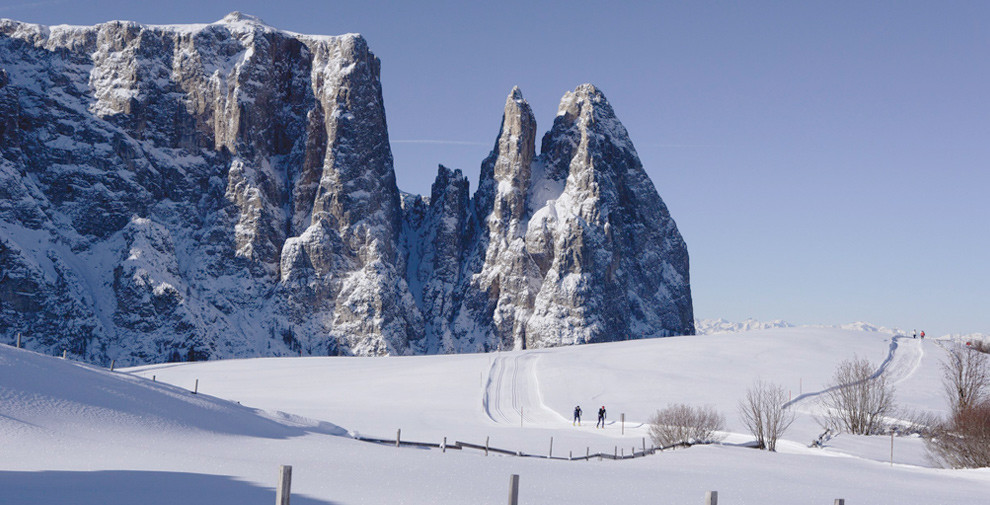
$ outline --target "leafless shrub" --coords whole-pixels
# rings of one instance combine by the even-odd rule
[[[990,399],[990,359],[986,354],[967,348],[948,350],[946,360],[942,362],[943,385],[954,412],[962,410],[974,405],[981,404]]]
[[[942,424],[942,420],[938,414],[928,411],[904,411],[897,414],[897,417],[900,421],[897,426],[897,430],[900,435],[919,435],[923,437],[928,437],[933,436]]]
[[[958,409],[947,422],[943,423],[933,435],[925,439],[929,457],[938,465],[953,468],[969,468],[990,467],[990,400]]]
[[[971,348],[981,353],[990,354],[990,342],[982,340],[976,340],[971,342]]]
[[[755,438],[760,448],[775,452],[777,439],[787,430],[794,420],[794,412],[783,407],[788,398],[782,386],[758,380],[749,389],[746,396],[739,404],[738,408],[740,417],[743,423]]]
[[[875,366],[866,358],[855,358],[841,362],[838,366],[831,382],[823,397],[823,404],[828,425],[833,428],[853,434],[867,435],[881,433],[886,429],[885,418],[894,412],[894,389],[882,374],[874,377]]]
[[[719,441],[724,437],[716,433],[724,429],[725,417],[710,406],[702,407],[693,407],[683,404],[672,404],[662,410],[658,410],[650,420],[650,438],[657,447],[665,447],[681,442],[698,443]]]

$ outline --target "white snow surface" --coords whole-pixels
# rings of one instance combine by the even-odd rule
[[[156,365],[113,371],[0,345],[0,503],[72,504],[272,503],[279,464],[293,465],[293,504],[504,504],[511,473],[520,475],[520,503],[600,504],[605,503],[702,503],[705,492],[716,489],[723,504],[831,503],[837,497],[851,504],[983,504],[990,489],[990,469],[952,470],[930,468],[920,439],[907,436],[894,438],[894,462],[889,462],[891,437],[836,436],[822,450],[807,447],[821,431],[812,415],[838,361],[855,356],[867,357],[896,385],[898,402],[906,409],[946,412],[939,379],[939,361],[955,340],[915,339],[884,332],[805,327],[773,329],[486,354],[368,358],[268,358]],[[462,441],[532,454],[547,455],[553,437],[553,456],[640,449],[650,413],[673,402],[713,406],[727,417],[727,437],[722,444],[670,451],[631,460],[573,461],[493,455],[472,449],[446,451],[375,444],[354,440],[353,435],[386,438],[427,442]],[[735,407],[756,378],[776,382],[790,391],[797,419],[774,454],[741,446],[752,439],[742,427]],[[606,429],[595,429],[595,413],[602,404],[609,410]],[[582,426],[572,426],[571,413],[577,404],[585,411]]]

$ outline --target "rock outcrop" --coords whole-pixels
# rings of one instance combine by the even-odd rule
[[[380,355],[464,352],[561,345],[693,333],[687,249],[605,97],[589,84],[567,94],[537,156],[535,118],[518,88],[509,93],[501,129],[473,198],[463,173],[441,166],[429,197],[402,194],[396,186],[377,59],[360,35],[308,36],[279,31],[250,16],[234,13],[211,25],[157,26],[115,21],[91,27],[41,26],[0,19],[0,341],[13,342],[19,332],[29,349],[73,355],[90,362],[123,364],[266,355]]]

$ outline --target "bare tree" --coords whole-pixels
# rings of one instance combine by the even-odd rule
[[[895,411],[894,387],[888,383],[885,376],[874,372],[876,368],[870,361],[864,358],[854,358],[841,362],[838,366],[830,384],[824,395],[823,402],[826,412],[826,421],[828,426],[848,433],[866,435],[880,433],[885,430],[887,417]]]
[[[943,384],[953,411],[957,412],[982,403],[990,399],[990,359],[987,354],[966,348],[948,350],[946,360],[942,362]]]
[[[949,402],[952,407],[952,413],[949,419],[937,425],[936,429],[924,439],[929,456],[935,463],[952,468],[990,467],[990,360],[982,351],[966,348],[948,351],[947,359],[942,362],[943,384]]]
[[[972,405],[956,410],[948,421],[941,424],[931,436],[924,438],[930,459],[939,465],[952,468],[971,468],[990,467],[990,401],[985,401],[979,404]]]
[[[755,438],[760,448],[772,451],[776,451],[776,442],[794,421],[794,412],[784,407],[787,397],[782,386],[758,380],[748,390],[745,399],[740,401],[738,409],[740,417],[743,423]]]
[[[650,420],[650,438],[657,447],[666,447],[680,442],[693,443],[703,443],[720,441],[724,436],[716,433],[724,429],[725,418],[712,407],[693,407],[683,404],[672,404],[662,410],[658,410]]]

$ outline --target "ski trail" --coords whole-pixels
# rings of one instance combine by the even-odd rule
[[[482,403],[489,418],[496,423],[505,424],[515,424],[520,422],[532,424],[551,424],[566,421],[561,415],[545,406],[540,393],[537,365],[541,355],[537,351],[496,356],[489,371],[488,381],[483,396]]]
[[[873,374],[866,380],[872,380],[886,373],[891,384],[895,384],[901,382],[909,377],[917,370],[924,355],[920,342],[909,338],[907,343],[900,343],[906,337],[900,335],[892,337],[889,346],[888,355]],[[813,392],[805,393],[784,404],[782,408],[788,408],[811,398],[818,397],[828,392],[853,384],[843,384]],[[903,347],[902,352],[897,351]]]

